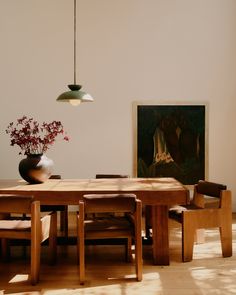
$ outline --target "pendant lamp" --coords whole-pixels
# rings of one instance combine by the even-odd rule
[[[70,90],[63,93],[57,98],[57,101],[62,102],[69,102],[73,105],[78,105],[82,102],[92,102],[93,100],[92,96],[89,94],[85,92],[81,91],[82,86],[77,84],[76,81],[76,9],[76,1],[78,0],[74,0],[74,83],[67,86]]]

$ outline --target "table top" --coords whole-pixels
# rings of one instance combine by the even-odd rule
[[[0,193],[28,195],[31,194],[38,198],[44,204],[51,204],[56,202],[58,204],[76,204],[83,194],[98,193],[134,193],[142,200],[144,204],[162,204],[166,205],[179,204],[185,204],[189,202],[189,192],[187,188],[179,182],[173,178],[111,178],[109,179],[49,179],[45,182],[40,184],[29,184],[23,180],[11,179],[0,180]]]

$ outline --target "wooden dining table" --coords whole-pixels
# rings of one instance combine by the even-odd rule
[[[176,204],[181,205],[188,204],[190,200],[189,191],[185,186],[173,178],[117,178],[115,179],[49,179],[45,182],[40,184],[29,184],[22,180],[5,179],[0,180],[0,194],[9,194],[32,195],[44,205],[77,205],[84,194],[128,193],[134,193],[141,200],[143,205],[151,205],[152,215],[153,262],[157,265],[169,265],[169,242],[168,213],[169,207]]]

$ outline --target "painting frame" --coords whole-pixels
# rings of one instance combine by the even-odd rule
[[[134,177],[174,177],[182,183],[191,186],[199,180],[208,178],[208,104],[205,102],[169,102],[147,101],[135,101],[132,106],[133,112],[133,173]]]

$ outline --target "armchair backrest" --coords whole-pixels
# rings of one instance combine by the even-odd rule
[[[221,200],[223,196],[224,199],[229,197],[225,197],[225,192],[229,192],[227,190],[227,186],[225,185],[207,181],[199,180],[199,182],[198,183],[194,185],[194,192],[193,199],[191,203],[200,208],[205,208],[207,204],[211,204],[212,205],[217,206],[221,205],[221,201],[220,203],[217,201],[213,203],[209,203],[206,198],[206,196],[211,198],[215,198]]]
[[[220,198],[222,189],[223,190],[226,190],[227,188],[227,186],[225,185],[211,182],[200,180],[197,185],[196,187],[197,191],[197,193],[205,195],[212,197]]]

